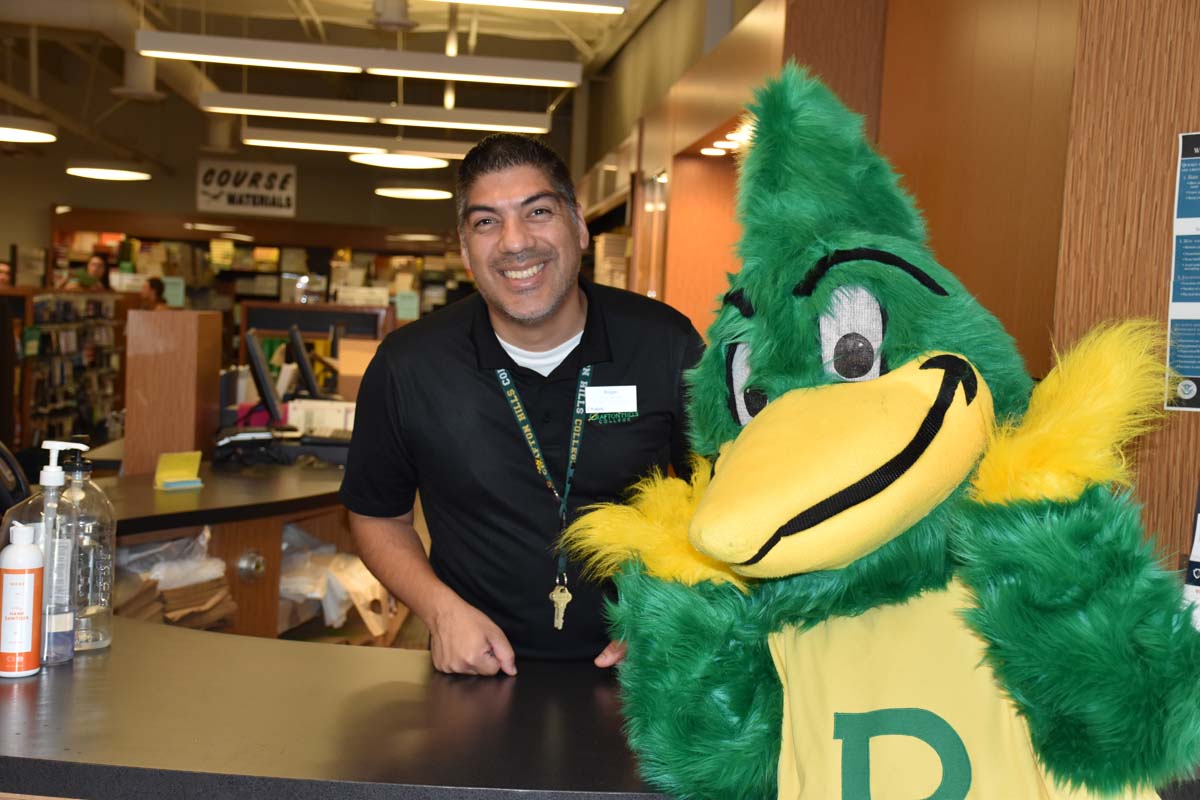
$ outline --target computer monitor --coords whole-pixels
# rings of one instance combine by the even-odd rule
[[[289,329],[289,342],[292,353],[292,359],[299,369],[299,374],[302,385],[311,399],[319,399],[322,395],[298,325],[292,324]]]
[[[278,426],[282,424],[283,419],[280,400],[276,392],[275,386],[268,371],[267,362],[255,330],[251,329],[245,333],[246,349],[248,355],[250,370],[260,397],[260,401],[267,411],[272,426]]]

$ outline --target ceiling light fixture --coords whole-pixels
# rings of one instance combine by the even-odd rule
[[[327,59],[322,46],[298,44],[279,41],[244,39],[157,31],[141,30],[136,33],[135,46],[140,56],[167,59],[328,72],[361,73],[363,67],[349,63],[340,63],[333,51],[349,48],[330,48]]]
[[[386,137],[373,137],[303,131],[293,131],[274,129],[257,129],[246,126],[243,130],[241,142],[246,145],[254,146],[350,153],[387,153]]]
[[[200,95],[199,102],[202,109],[209,112],[256,116],[364,123],[382,122],[386,124],[406,126],[541,134],[550,131],[550,114],[546,112],[537,113],[456,108],[451,109],[435,106],[401,105],[355,101],[217,92],[205,92]]]
[[[249,234],[229,232],[224,232],[220,234],[220,238],[223,238],[231,240],[247,242],[251,242],[255,241],[255,237]]]
[[[701,148],[700,153],[706,156],[722,156],[727,154],[727,151],[723,149],[715,147],[704,147],[706,148]]]
[[[122,181],[142,181],[151,179],[151,173],[133,162],[87,160],[89,161],[73,161],[68,163],[66,173],[73,176],[97,180]]]
[[[399,234],[390,234],[386,236],[386,241],[407,242],[439,242],[444,241],[444,237],[436,234],[416,233],[403,233]]]
[[[0,141],[20,143],[49,143],[57,140],[57,127],[53,124],[43,120],[31,117],[11,115],[0,115]]]
[[[396,169],[426,169],[443,168],[448,166],[448,161],[444,159],[406,153],[359,153],[350,155],[349,159],[353,162],[376,167]]]
[[[628,7],[628,0],[610,0],[606,2],[596,2],[592,0],[438,0],[442,2],[453,2],[465,5],[476,5],[512,8],[617,15],[625,13]]]
[[[738,128],[726,135],[725,139],[731,141],[739,143],[744,143],[750,140],[753,130],[753,125],[749,122],[743,122]]]
[[[228,225],[198,222],[186,222],[183,227],[188,230],[193,230],[205,232],[232,232],[236,230],[236,226]]]
[[[203,111],[217,113],[355,123],[375,123],[379,116],[352,112],[348,107],[374,105],[335,100],[325,100],[215,92],[202,92],[199,97],[199,105]]]
[[[403,126],[540,134],[550,131],[550,113],[538,113],[482,110],[459,108],[447,109],[443,107],[400,105],[380,117],[381,123]]]
[[[718,140],[713,142],[713,147],[725,150],[735,150],[740,147],[740,143],[735,141],[727,140]]]
[[[136,33],[136,46],[140,55],[159,58],[332,72],[360,73],[431,79],[557,87],[575,87],[582,79],[582,64],[573,62],[474,56],[447,56],[443,54],[373,48],[354,47],[141,30]]]
[[[397,138],[385,136],[355,135],[244,126],[242,133],[242,142],[247,145],[330,151],[335,152],[383,154],[388,153],[401,153],[441,159],[461,160],[475,143],[461,141]]]
[[[374,147],[364,147],[350,144],[324,143],[313,141],[310,134],[305,141],[304,137],[297,139],[277,139],[253,137],[243,137],[242,143],[249,146],[273,147],[291,149],[352,153],[384,153],[385,149]]]
[[[376,195],[395,199],[418,200],[442,200],[452,198],[452,192],[442,189],[409,185],[398,185],[386,184],[378,186],[375,190]]]

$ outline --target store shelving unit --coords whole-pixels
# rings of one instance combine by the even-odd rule
[[[45,438],[61,438],[83,433],[96,439],[109,412],[123,408],[125,327],[129,298],[121,293],[80,291],[69,292],[22,289],[2,289],[0,299],[9,304],[14,320],[14,335],[20,350],[16,380],[12,388],[17,397],[13,444],[16,449],[38,446]]]

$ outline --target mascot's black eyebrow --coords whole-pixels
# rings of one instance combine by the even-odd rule
[[[940,296],[948,296],[948,292],[923,270],[895,254],[882,250],[867,248],[834,251],[823,257],[793,290],[794,296],[807,297],[811,296],[817,284],[834,267],[840,264],[857,261],[871,261],[900,269],[909,275],[934,294]]]
[[[724,304],[735,306],[745,318],[750,318],[754,316],[755,311],[751,303],[744,293],[742,289],[737,289],[726,293],[723,299]]]

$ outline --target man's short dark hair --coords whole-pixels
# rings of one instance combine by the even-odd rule
[[[575,190],[567,166],[555,151],[540,141],[531,137],[510,133],[497,133],[485,137],[468,152],[459,166],[456,185],[456,207],[459,227],[464,226],[467,197],[475,182],[484,175],[521,166],[532,166],[542,170],[554,190],[567,206],[572,216],[577,216]]]
[[[152,277],[147,282],[153,291],[158,302],[164,302],[165,290],[165,283],[160,278]]]

